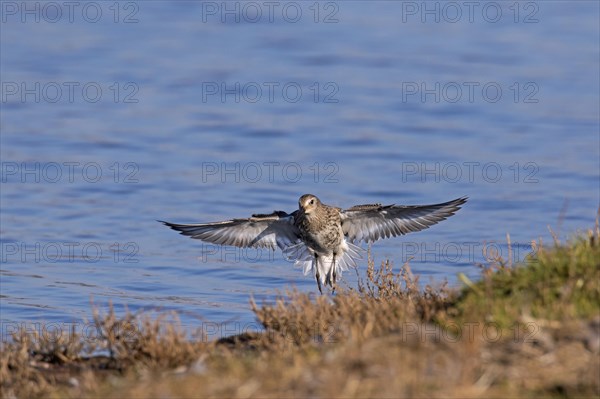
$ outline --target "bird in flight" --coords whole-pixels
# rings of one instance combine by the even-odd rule
[[[375,204],[359,205],[343,210],[339,208],[323,204],[315,195],[307,194],[299,198],[299,209],[289,214],[283,211],[275,211],[270,214],[255,214],[250,217],[209,223],[191,224],[179,224],[161,221],[165,225],[187,236],[214,244],[241,247],[269,248],[273,250],[278,246],[287,258],[295,261],[296,265],[303,267],[305,275],[313,273],[322,294],[322,285],[330,286],[334,291],[337,278],[350,267],[356,267],[356,260],[362,258],[362,248],[354,244],[362,242],[371,243],[380,239],[393,237],[423,230],[453,215],[467,200],[466,196],[447,202],[430,205],[387,205]]]

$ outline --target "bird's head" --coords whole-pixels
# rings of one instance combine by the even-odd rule
[[[299,198],[299,209],[300,209],[306,214],[308,214],[315,210],[321,203],[319,199],[315,196],[311,194],[306,194]]]

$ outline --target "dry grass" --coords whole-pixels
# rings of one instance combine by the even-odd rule
[[[141,371],[167,370],[187,365],[195,361],[206,346],[203,339],[191,340],[187,337],[175,314],[161,314],[154,319],[148,315],[127,313],[119,319],[111,304],[106,314],[102,315],[94,308],[94,319],[95,333],[93,337],[80,335],[75,329],[68,331],[28,331],[23,328],[12,334],[12,339],[1,344],[0,351],[0,376],[2,397],[44,397],[52,393],[77,397],[95,391],[100,383],[108,376],[124,375]]]
[[[110,355],[110,359],[117,363],[119,369],[132,365],[140,366],[150,369],[168,369],[188,364],[195,361],[206,345],[201,334],[197,334],[195,340],[190,340],[181,326],[176,313],[163,313],[154,318],[144,314],[138,315],[127,312],[121,319],[117,317],[111,305],[108,314],[101,316],[98,310],[94,308],[94,321],[101,343],[101,348],[107,349]]]
[[[282,345],[325,344],[349,341],[358,342],[388,334],[401,332],[407,323],[414,323],[416,319],[421,323],[432,323],[434,315],[448,305],[452,294],[444,287],[435,289],[429,285],[422,289],[406,264],[395,274],[389,261],[383,262],[379,268],[375,268],[374,262],[369,258],[366,282],[360,281],[358,290],[341,291],[335,296],[317,296],[291,291],[277,299],[274,306],[265,305],[259,306],[251,299],[252,309],[267,332],[263,338],[268,340],[268,345]]]
[[[458,290],[420,285],[407,264],[395,272],[388,261],[377,268],[370,258],[365,281],[361,281],[357,290],[344,290],[333,296],[316,296],[290,291],[270,305],[251,302],[251,306],[265,332],[240,335],[205,344],[202,337],[191,338],[180,328],[174,315],[149,316],[129,313],[119,319],[111,307],[105,315],[93,312],[98,338],[91,345],[74,331],[66,336],[42,337],[20,330],[10,341],[3,343],[0,364],[1,392],[3,397],[256,397],[481,397],[598,396],[600,392],[600,290],[600,231],[593,232],[568,244],[546,249],[540,245],[536,255],[523,264],[513,266],[501,260],[485,268],[481,281],[475,283],[465,279],[466,288]]]

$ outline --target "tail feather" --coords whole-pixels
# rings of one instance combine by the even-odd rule
[[[305,276],[311,273],[315,276],[319,271],[319,276],[322,284],[326,285],[327,277],[331,275],[333,256],[320,256],[316,262],[313,254],[304,243],[300,242],[286,247],[283,251],[284,257],[288,260],[294,260],[294,267],[302,269]],[[356,261],[362,259],[364,250],[360,247],[350,242],[345,242],[343,254],[335,259],[335,272],[338,277],[342,277],[342,272],[347,271],[351,268],[357,268]]]
[[[285,259],[289,261],[294,261],[294,267],[302,269],[305,276],[315,269],[314,263],[315,261],[313,255],[308,248],[303,242],[300,242],[295,244],[288,246],[281,251]]]
[[[346,242],[346,247],[343,255],[336,260],[336,275],[341,276],[343,271],[347,271],[351,268],[357,268],[356,260],[359,260],[363,258],[362,253],[364,250],[360,247],[350,242]]]

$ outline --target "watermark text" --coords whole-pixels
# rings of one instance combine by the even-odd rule
[[[139,103],[138,95],[139,87],[135,82],[128,82],[124,83],[118,82],[104,83],[88,81],[89,82],[79,82],[75,81],[61,82],[54,81],[46,82],[29,82],[3,81],[1,84],[1,99],[2,103],[14,102],[27,103],[66,103],[70,104],[83,102],[87,103],[112,102],[117,103],[134,104]]]
[[[96,263],[102,260],[117,263],[139,263],[137,256],[139,252],[139,245],[134,242],[127,242],[123,243],[115,242],[110,244],[95,242],[4,242],[0,244],[0,258],[2,263],[74,263],[78,262],[89,263]]]
[[[78,22],[91,23],[109,22],[131,24],[139,22],[139,4],[131,1],[126,2],[116,1],[112,2],[80,1],[1,1],[0,6],[1,19],[2,23],[46,23],[50,24],[63,23],[73,24]]]
[[[308,85],[304,85],[297,82],[278,82],[274,81],[266,82],[230,82],[204,81],[201,86],[201,98],[203,103],[213,102],[228,103],[257,103],[262,102],[273,103],[282,101],[288,103],[297,103],[301,101],[308,101],[316,103],[339,103],[338,95],[339,87],[337,83],[333,82],[314,82]]]
[[[139,183],[139,165],[134,162],[115,162],[109,165],[105,165],[95,162],[87,162],[83,163],[74,161],[68,162],[14,162],[8,161],[0,163],[1,181],[3,183],[11,182],[24,183],[77,183],[81,182],[90,183],[96,183],[109,180],[115,183],[130,184],[134,184]]]
[[[339,165],[334,162],[314,163],[306,166],[296,162],[282,162],[272,161],[270,162],[252,162],[240,163],[242,162],[231,163],[203,162],[201,168],[201,174],[202,182],[238,183],[242,182],[249,183],[267,182],[270,183],[282,182],[289,183],[297,183],[304,179],[312,181],[314,183],[338,183]]]

